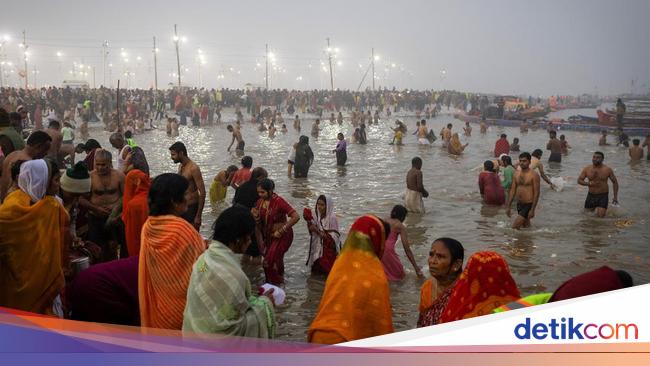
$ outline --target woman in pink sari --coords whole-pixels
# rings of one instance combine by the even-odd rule
[[[293,232],[291,228],[299,221],[299,217],[296,211],[280,196],[274,193],[275,186],[273,181],[269,179],[263,179],[258,184],[257,189],[259,198],[256,205],[251,211],[257,223],[256,230],[256,234],[261,251],[264,253],[264,261],[263,265],[267,282],[276,285],[281,285],[284,281],[284,255],[291,245],[293,240]]]

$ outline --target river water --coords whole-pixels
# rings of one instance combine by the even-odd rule
[[[521,151],[544,150],[548,137],[543,129],[521,136],[518,129],[491,127],[486,135],[481,135],[474,124],[472,137],[460,139],[470,143],[462,156],[450,156],[438,141],[431,147],[420,147],[412,134],[415,130],[416,117],[399,118],[410,128],[402,147],[390,146],[394,117],[368,127],[368,145],[348,144],[348,166],[337,169],[335,157],[331,152],[335,145],[337,132],[343,132],[349,140],[353,129],[349,124],[331,125],[326,121],[321,123],[322,129],[319,139],[309,138],[316,159],[307,179],[288,179],[286,162],[290,146],[298,140],[299,134],[291,128],[291,119],[285,121],[290,131],[270,139],[249,123],[243,123],[243,135],[246,142],[246,154],[253,157],[255,166],[264,166],[276,183],[276,191],[301,214],[303,206],[313,208],[319,194],[332,195],[343,236],[357,216],[369,213],[387,217],[393,205],[402,203],[406,173],[414,156],[422,156],[424,183],[431,196],[424,201],[427,213],[422,215],[410,214],[405,221],[415,257],[421,266],[426,266],[430,245],[436,237],[448,236],[459,240],[466,249],[466,259],[478,250],[494,250],[505,257],[523,295],[552,290],[571,276],[605,265],[629,271],[637,284],[650,283],[650,230],[648,224],[650,193],[650,161],[629,164],[627,149],[613,146],[604,147],[605,163],[613,167],[620,184],[619,207],[610,217],[599,219],[582,211],[587,188],[575,184],[582,167],[591,164],[592,153],[597,150],[598,134],[563,130],[572,149],[561,164],[547,164],[548,152],[542,157],[548,176],[565,178],[567,184],[561,192],[552,191],[543,181],[539,206],[531,228],[518,231],[510,229],[510,221],[502,207],[487,207],[482,204],[477,183],[479,168],[486,159],[491,157],[494,144],[501,133],[506,133],[509,139],[520,137]],[[323,291],[325,278],[313,276],[305,265],[310,237],[302,219],[294,228],[294,243],[285,256],[287,301],[276,310],[279,323],[277,334],[279,339],[305,341],[307,328],[313,319]],[[207,188],[218,171],[232,164],[239,165],[239,158],[225,151],[230,139],[224,124],[205,128],[182,127],[178,139],[166,137],[163,121],[160,129],[134,136],[147,155],[153,176],[165,172],[177,172],[177,166],[170,160],[168,148],[176,139],[187,144],[189,157],[201,167]],[[399,243],[397,249],[408,276],[400,283],[390,283],[395,331],[414,329],[418,316],[419,289],[422,281],[418,280]],[[212,207],[206,202],[201,233],[208,238],[212,223],[225,206]],[[462,132],[463,123],[444,113],[427,123],[437,133],[446,123],[453,123],[455,132]],[[263,270],[258,266],[244,266],[255,287],[264,281]],[[91,127],[91,136],[98,139],[103,146],[108,147],[108,133]],[[593,110],[562,111],[554,117],[566,117],[572,114],[594,114]],[[309,136],[312,118],[302,122],[302,133]],[[620,228],[615,224],[622,219],[632,220],[632,226]],[[230,189],[226,201],[230,201],[233,193]],[[233,120],[231,110],[225,120]]]

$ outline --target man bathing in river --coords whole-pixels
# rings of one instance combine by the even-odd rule
[[[234,128],[230,125],[227,125],[227,130],[232,133],[232,139],[227,151],[230,152],[230,150],[236,139],[237,143],[236,150],[236,153],[241,154],[243,154],[245,145],[245,143],[242,137],[241,132],[239,128]]]
[[[422,165],[422,160],[418,157],[412,158],[412,167],[407,174],[406,182],[407,184],[407,188],[405,196],[405,206],[410,212],[419,213],[425,213],[424,206],[422,199],[428,197],[428,193],[423,185],[423,176],[421,171]]]
[[[592,165],[584,167],[578,179],[578,184],[589,187],[588,194],[585,203],[585,209],[596,212],[597,217],[605,217],[608,206],[608,196],[609,192],[608,179],[612,181],[614,197],[611,204],[618,205],[618,192],[619,188],[617,180],[612,169],[603,163],[604,157],[603,152],[595,151],[592,157]]]
[[[531,161],[531,154],[524,152],[519,155],[519,165],[520,169],[515,173],[511,188],[508,196],[508,200],[506,206],[506,213],[510,218],[511,212],[511,204],[514,198],[517,197],[517,209],[518,215],[513,223],[512,228],[517,229],[530,226],[530,221],[535,215],[535,211],[540,195],[540,176],[530,167]]]
[[[189,186],[185,194],[185,198],[187,202],[187,211],[180,216],[194,226],[197,231],[199,231],[202,223],[202,216],[206,195],[206,191],[204,182],[200,168],[196,163],[189,159],[185,145],[181,142],[176,142],[169,148],[172,161],[180,164],[178,174],[186,178],[189,182]]]

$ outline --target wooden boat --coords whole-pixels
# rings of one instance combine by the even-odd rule
[[[592,120],[573,119],[571,120],[535,120],[538,127],[545,129],[551,128],[557,130],[572,130],[599,133],[604,130],[613,132],[617,129],[617,125],[605,125],[593,120],[593,117],[586,117]],[[624,125],[623,131],[630,136],[645,136],[650,133],[650,124],[643,126],[630,126]],[[487,118],[485,122],[489,125],[509,127],[520,127],[522,120],[512,120]],[[464,113],[459,113],[454,115],[454,117],[464,122],[477,123],[481,123],[481,117],[477,116],[471,116]]]

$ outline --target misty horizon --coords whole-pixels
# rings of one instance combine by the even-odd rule
[[[245,1],[224,5],[191,1],[179,5],[166,1],[143,3],[119,0],[109,3],[70,1],[53,3],[30,1],[4,4],[0,22],[0,36],[9,35],[9,39],[0,50],[5,86],[24,86],[24,79],[18,76],[24,69],[22,30],[27,33],[29,86],[61,85],[62,80],[85,80],[92,86],[115,87],[119,78],[121,87],[150,88],[154,83],[153,37],[156,36],[158,88],[177,85],[177,69],[173,26],[178,23],[179,48],[183,85],[211,88],[243,88],[245,84],[264,87],[266,57],[265,44],[269,44],[269,89],[330,89],[330,77],[326,39],[330,37],[334,88],[356,90],[372,87],[371,49],[375,51],[375,88],[450,89],[482,93],[543,96],[554,95],[648,93],[650,88],[650,1],[609,2],[601,1],[548,1],[540,3],[505,1],[487,3],[476,1],[454,2],[432,1],[413,1],[398,3],[361,1],[353,2],[304,3],[296,1],[279,1],[271,4]]]

